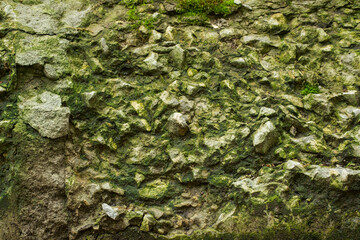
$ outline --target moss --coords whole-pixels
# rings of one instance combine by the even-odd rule
[[[318,85],[314,85],[309,83],[305,83],[301,92],[302,95],[313,94],[321,93],[320,92],[319,87]]]
[[[209,177],[209,184],[210,184],[218,188],[226,188],[230,187],[232,182],[233,182],[232,178],[228,177],[229,176],[219,175],[213,175]]]
[[[149,29],[154,29],[155,25],[155,23],[159,20],[155,17],[152,16],[154,15],[147,15],[143,13],[140,14],[137,10],[136,6],[133,6],[128,12],[128,21],[131,21],[132,23],[131,27],[134,29],[138,29],[140,26],[144,26],[146,29],[151,30]]]
[[[10,52],[7,52],[0,61],[0,86],[5,87],[8,93],[9,92],[13,91],[16,89],[17,85],[17,70],[15,60],[15,54]],[[1,46],[0,44],[0,48],[1,50]]]
[[[208,15],[212,14],[224,16],[230,15],[232,13],[237,9],[236,4],[231,0],[178,0],[178,4],[177,5],[178,11],[184,13],[199,14],[203,14]]]
[[[163,198],[167,196],[169,189],[169,182],[163,180],[157,179],[159,180],[156,180],[147,184],[146,185],[146,186],[140,189],[139,192],[140,197],[144,198],[145,199],[149,199],[158,200]]]

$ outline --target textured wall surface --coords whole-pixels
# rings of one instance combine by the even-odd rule
[[[355,0],[235,0],[231,7],[232,15],[223,16],[182,13],[176,2],[168,1],[63,0],[1,0],[0,5],[0,240],[82,239],[86,240],[138,239],[360,239],[360,233],[360,85],[360,2]]]

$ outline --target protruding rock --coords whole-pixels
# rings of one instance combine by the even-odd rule
[[[284,164],[284,168],[285,170],[300,171],[304,171],[305,169],[302,164],[296,161],[290,160],[288,161]]]
[[[165,91],[161,93],[160,98],[165,104],[171,106],[171,107],[175,107],[179,105],[179,102],[175,95],[171,94],[167,91]]]
[[[179,136],[183,136],[188,132],[189,128],[185,118],[182,113],[174,113],[169,117],[168,122],[168,127],[169,131],[172,135]]]
[[[229,39],[238,37],[242,34],[236,29],[232,28],[227,28],[220,31],[220,38],[223,39]]]
[[[306,152],[317,153],[321,153],[327,150],[326,146],[320,138],[318,138],[314,135],[309,135],[311,136],[307,136],[296,139],[293,139],[293,142],[297,144],[302,151]]]
[[[161,33],[157,32],[156,30],[152,30],[151,33],[149,40],[150,45],[151,44],[155,43],[161,39]]]
[[[234,58],[230,60],[230,62],[233,66],[241,68],[242,67],[248,66],[247,65],[247,63],[245,58],[241,57],[236,57],[238,58]]]
[[[108,46],[105,38],[101,38],[100,40],[100,44],[104,54],[108,54],[109,52],[109,46]]]
[[[327,115],[331,113],[331,104],[328,100],[327,96],[323,94],[309,94],[305,96],[303,100],[304,104],[304,108],[308,110],[311,110],[319,114],[320,115]]]
[[[182,68],[184,64],[185,57],[185,53],[183,49],[182,49],[180,45],[176,45],[172,51],[170,52],[170,56],[174,65],[178,68]]]
[[[70,109],[66,107],[61,107],[61,100],[60,96],[50,92],[44,92],[44,93],[24,101],[19,104],[19,107],[21,111],[22,119],[39,132],[41,136],[51,138],[53,139],[65,136],[68,134],[69,128],[69,123]]]
[[[47,78],[55,80],[59,77],[57,72],[53,65],[49,64],[45,64],[44,67],[44,73]]]
[[[129,211],[126,215],[124,219],[127,222],[131,225],[135,226],[139,226],[141,225],[144,214],[142,211]]]
[[[116,220],[120,214],[118,209],[115,207],[113,207],[105,203],[102,204],[102,209],[103,209],[107,216],[114,220]]]
[[[293,105],[297,107],[303,108],[304,107],[301,98],[295,96],[289,95],[283,95],[282,98],[286,100],[292,104]]]
[[[170,158],[174,164],[179,164],[181,165],[186,163],[187,161],[187,160],[184,155],[181,151],[180,149],[176,148],[172,148],[168,150],[168,154]]]
[[[157,61],[159,56],[158,55],[157,53],[151,52],[150,53],[144,61],[145,64],[143,68],[146,72],[152,72],[161,71],[163,67],[163,65],[159,62]]]
[[[317,29],[318,33],[318,41],[321,42],[325,42],[329,40],[330,38],[330,36],[321,28],[319,28]]]
[[[90,92],[86,92],[82,93],[82,96],[83,100],[85,103],[87,107],[95,107],[96,105],[97,100],[96,99],[97,92],[96,91],[92,91]]]
[[[263,107],[260,109],[259,116],[262,117],[271,117],[275,115],[276,115],[276,111],[274,109],[265,107]]]
[[[276,129],[274,125],[271,121],[269,121],[260,126],[260,128],[254,133],[253,145],[255,148],[256,152],[260,153],[265,154],[269,151],[271,147],[273,147],[277,142],[278,135]]]
[[[139,190],[139,194],[141,198],[148,199],[158,200],[166,196],[167,193],[169,188],[169,183],[163,180],[159,179],[149,183],[144,187]]]
[[[268,21],[267,22],[269,26],[269,30],[274,31],[280,32],[285,31],[287,31],[289,28],[287,24],[287,22],[285,17],[282,13],[278,13],[273,15],[268,19]]]
[[[154,225],[155,225],[156,221],[156,219],[150,214],[145,214],[145,215],[142,222],[140,229],[140,230],[145,232],[149,232]]]
[[[163,36],[166,40],[171,41],[175,40],[176,29],[174,27],[170,26],[169,25],[166,29],[166,30]]]

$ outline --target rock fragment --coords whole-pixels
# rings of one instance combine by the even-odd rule
[[[171,134],[177,136],[184,136],[188,132],[189,128],[185,118],[183,114],[176,112],[178,113],[174,113],[169,117],[168,122],[168,129]]]
[[[120,214],[118,209],[109,205],[105,203],[103,203],[102,206],[102,208],[105,212],[107,216],[114,220],[118,219],[117,218]]]
[[[29,99],[23,101],[18,105],[21,111],[21,115],[25,122],[35,129],[39,132],[41,136],[50,138],[54,139],[68,135],[69,127],[69,123],[70,109],[67,107],[61,107],[61,99],[59,95],[49,92],[44,92],[44,93]]]
[[[253,145],[255,148],[256,152],[264,154],[266,154],[270,149],[272,147],[277,143],[277,139],[278,135],[276,129],[274,125],[271,121],[267,121],[267,122],[260,126],[260,128],[255,132],[253,141]]]

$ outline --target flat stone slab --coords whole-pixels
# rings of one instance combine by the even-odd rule
[[[47,91],[29,99],[25,99],[19,104],[19,108],[21,111],[21,116],[23,120],[40,133],[41,136],[46,137],[53,139],[59,138],[67,135],[69,130],[69,123],[70,109],[67,107],[61,107],[61,99],[59,95]]]

